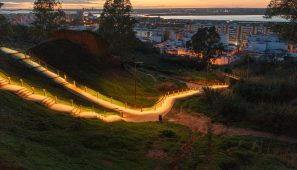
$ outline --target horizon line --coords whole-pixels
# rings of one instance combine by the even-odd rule
[[[191,7],[142,7],[138,8],[133,8],[134,10],[141,9],[266,9],[266,7],[259,7],[255,8],[251,7],[210,7],[208,8],[204,7],[198,8],[200,7],[195,8]],[[4,8],[6,7],[2,8],[3,11],[3,9],[6,10],[4,9],[15,10],[29,10],[34,8]],[[64,9],[68,10],[75,9],[104,9],[102,8],[95,8],[92,7],[88,8],[61,8]]]

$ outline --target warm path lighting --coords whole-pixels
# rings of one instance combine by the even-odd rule
[[[163,116],[169,112],[173,106],[175,101],[178,99],[184,98],[195,95],[201,93],[202,86],[198,88],[192,88],[184,91],[184,93],[180,93],[179,91],[173,91],[168,97],[164,96],[158,103],[153,106],[149,108],[133,108],[128,106],[123,102],[113,100],[112,97],[108,97],[104,96],[98,92],[94,95],[82,89],[80,89],[75,81],[73,81],[73,84],[68,82],[64,79],[51,71],[46,69],[46,71],[39,71],[43,66],[39,64],[39,69],[34,69],[35,71],[40,73],[46,77],[47,77],[52,81],[62,86],[69,91],[86,100],[93,103],[111,110],[121,113],[125,114],[125,117],[120,119],[125,121],[134,122],[158,121],[158,116],[161,115]],[[18,56],[23,56],[21,55],[14,55],[15,53],[20,54],[17,51],[2,47],[0,50],[6,53],[11,55],[14,59],[18,60]],[[30,60],[22,60],[19,62],[30,68],[32,64],[35,66],[37,63],[29,59]],[[215,86],[207,86],[213,88],[225,88],[229,85],[217,85]],[[46,91],[47,90],[43,89],[44,97],[46,97]]]

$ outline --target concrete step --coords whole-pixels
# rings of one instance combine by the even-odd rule
[[[0,83],[0,87],[4,86],[10,83],[7,81],[3,81],[1,82]]]
[[[55,100],[54,100],[50,98],[45,98],[41,103],[45,105],[50,107],[51,106],[55,104],[56,104]]]
[[[25,91],[27,91],[27,89],[23,87],[24,88],[19,89],[21,90],[16,91],[16,94],[19,94]]]
[[[77,108],[75,108],[70,112],[75,115],[79,115],[81,113],[81,109]]]
[[[47,106],[51,106],[57,103],[52,99],[50,100],[45,103]]]
[[[27,97],[33,94],[33,92],[28,90],[24,90],[26,91],[19,92],[18,95],[25,97]]]
[[[5,79],[0,79],[0,83],[3,82],[8,81]]]

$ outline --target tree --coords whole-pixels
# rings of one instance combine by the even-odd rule
[[[12,34],[12,28],[10,23],[5,16],[4,16],[0,14],[0,33],[1,37],[0,35],[1,44],[3,40],[5,40],[9,39],[11,34]],[[0,8],[5,4],[1,3],[0,3]]]
[[[269,18],[273,17],[274,16],[279,16],[288,20],[293,21],[291,22],[297,21],[297,1],[295,0],[271,0],[271,1],[267,8],[266,13],[266,17]]]
[[[61,3],[57,0],[35,0],[33,12],[35,16],[35,20],[33,23],[33,25],[35,29],[35,34],[36,38],[40,39],[48,37],[53,31],[64,27],[65,25],[65,14],[61,7]]]
[[[100,35],[104,38],[109,42],[111,51],[115,54],[121,55],[125,55],[132,50],[134,45],[135,45],[136,39],[135,33],[133,29],[135,25],[136,21],[135,19],[131,17],[132,7],[130,0],[106,0],[103,11],[102,12],[99,21],[100,26],[98,31]]]
[[[271,1],[267,8],[265,17],[267,18],[271,18],[275,16],[278,16],[288,20],[292,22],[277,24],[273,25],[273,29],[277,32],[284,38],[290,41],[295,42],[297,41],[297,30],[296,32],[297,26],[297,22],[296,24],[297,18],[297,1],[295,0],[271,0]]]
[[[221,54],[223,50],[223,46],[220,42],[220,37],[215,28],[216,27],[212,27],[210,28],[202,28],[198,29],[198,32],[192,37],[191,41],[191,45],[194,51],[202,55],[202,62],[208,66],[212,59]]]

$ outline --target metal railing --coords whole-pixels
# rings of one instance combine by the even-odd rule
[[[34,85],[34,86],[30,84],[26,81],[25,80],[14,76],[8,75],[2,72],[0,72],[0,78],[7,80],[9,85],[15,85],[20,86],[26,88],[26,90],[31,91],[33,96],[34,94],[43,96],[53,100],[57,103],[55,104],[63,104],[72,106],[72,107],[80,109],[87,112],[96,112],[100,113],[103,111],[96,109],[92,104],[90,107],[84,106],[80,104],[73,99],[71,99],[67,100],[63,98],[59,98],[58,96],[54,95],[49,91],[39,86]]]
[[[42,67],[51,72],[54,73],[69,83],[74,85],[75,86],[97,98],[105,101],[128,109],[132,109],[136,110],[145,111],[155,110],[162,106],[165,100],[169,97],[181,94],[182,93],[186,93],[192,90],[196,90],[198,89],[189,88],[181,90],[173,91],[168,92],[160,97],[159,99],[153,106],[144,108],[145,107],[139,106],[134,107],[127,104],[127,102],[123,102],[116,100],[111,97],[106,96],[84,85],[78,83],[73,79],[71,77],[67,76],[67,74],[47,64],[47,63],[40,59],[36,57],[30,56],[26,54],[23,55],[27,56],[25,58],[38,64]],[[15,54],[11,54],[7,53],[10,55],[14,55]],[[23,60],[22,58],[23,62],[26,62]],[[56,99],[56,96],[52,96],[55,97]]]

